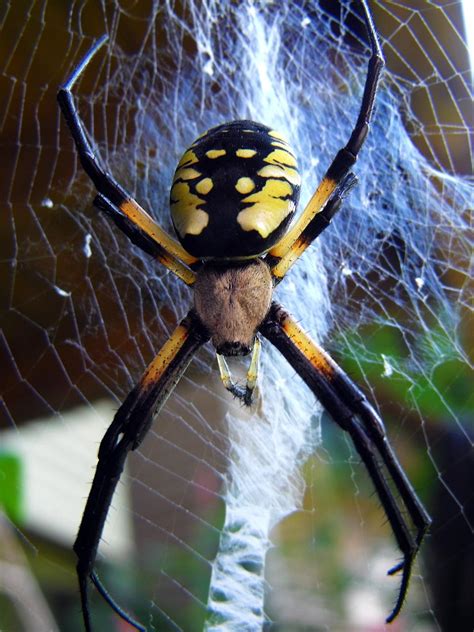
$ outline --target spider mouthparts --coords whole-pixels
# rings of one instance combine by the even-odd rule
[[[217,347],[216,351],[219,354],[227,357],[232,356],[244,356],[249,354],[251,350],[249,346],[243,343],[236,341],[226,341]]]

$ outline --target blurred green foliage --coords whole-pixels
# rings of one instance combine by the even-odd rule
[[[335,344],[345,369],[356,382],[360,383],[364,380],[372,386],[381,400],[398,402],[407,412],[415,408],[424,419],[430,422],[445,422],[454,416],[467,420],[472,414],[474,403],[473,375],[469,365],[461,355],[460,350],[454,346],[450,334],[438,324],[415,339],[408,339],[406,333],[394,326],[368,325],[335,340]]]
[[[0,450],[0,506],[9,518],[16,524],[20,524],[23,518],[24,510],[23,477],[24,475],[22,461],[19,455],[10,451],[4,451]]]

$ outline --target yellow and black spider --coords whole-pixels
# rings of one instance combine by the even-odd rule
[[[113,220],[129,239],[194,288],[194,304],[122,404],[101,443],[95,475],[74,547],[86,631],[92,630],[88,599],[89,577],[112,608],[138,630],[145,630],[116,604],[100,582],[94,569],[97,550],[112,497],[129,452],[139,447],[153,421],[198,348],[210,339],[216,350],[222,379],[226,388],[249,405],[256,382],[260,334],[276,346],[316,396],[331,417],[350,436],[371,477],[404,559],[387,572],[391,575],[402,572],[398,598],[386,622],[391,622],[399,613],[405,597],[414,559],[431,521],[389,445],[382,420],[361,391],[337,365],[272,298],[273,290],[313,240],[326,228],[356,178],[350,171],[367,135],[380,73],[384,62],[368,6],[361,0],[371,51],[359,115],[347,145],[337,153],[318,188],[295,224],[286,232],[295,211],[299,194],[300,178],[292,150],[279,133],[252,121],[236,121],[215,127],[197,139],[184,154],[177,167],[171,190],[171,214],[180,244],[164,233],[144,209],[105,171],[89,142],[70,90],[91,59],[107,38],[100,38],[58,92],[58,101],[74,140],[83,167],[98,191],[93,204]],[[224,356],[253,354],[244,390],[233,383]],[[395,499],[388,480],[400,498]],[[412,524],[403,517],[406,511]]]

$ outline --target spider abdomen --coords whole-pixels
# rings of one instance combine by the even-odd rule
[[[208,264],[199,271],[194,288],[194,304],[197,315],[210,334],[212,342],[218,353],[225,356],[244,355],[248,354],[253,346],[256,331],[269,311],[273,289],[272,277],[268,266],[260,258],[241,265],[223,266]]]
[[[210,130],[196,140],[184,154],[179,163],[175,173],[170,195],[171,213],[175,229],[183,247],[192,255],[201,259],[239,259],[259,256],[271,248],[284,233],[295,211],[299,196],[300,178],[292,150],[280,134],[267,127],[251,121],[242,120],[223,124]]]

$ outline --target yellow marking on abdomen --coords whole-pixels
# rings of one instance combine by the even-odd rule
[[[286,141],[272,141],[271,144],[272,146],[280,148],[287,150],[292,154],[291,149],[289,145]]]
[[[258,175],[265,178],[284,178],[292,184],[296,186],[300,186],[301,182],[301,177],[297,170],[292,168],[281,165],[267,165],[258,171],[257,174]]]
[[[267,196],[275,197],[280,198],[286,197],[292,195],[293,191],[291,184],[285,181],[274,179],[268,179],[265,184],[262,190]],[[248,201],[249,197],[245,200]]]
[[[223,149],[213,149],[215,150],[210,150],[206,152],[206,156],[211,159],[215,159],[225,155],[227,150]]]
[[[198,207],[206,202],[203,199],[191,192],[188,184],[183,182],[179,182],[174,184],[171,190],[171,212],[176,229],[183,239],[187,235],[199,235],[208,224],[209,220],[209,215]]]
[[[294,211],[295,204],[292,200],[287,199],[293,192],[291,185],[287,182],[279,180],[268,179],[263,188],[242,200],[243,203],[251,203],[252,205],[239,212],[237,219],[238,223],[244,231],[256,230],[264,239],[276,229],[289,214]]]
[[[247,177],[242,177],[237,180],[235,187],[238,192],[242,194],[246,194],[251,192],[255,187],[255,183],[254,182],[251,178]]]
[[[272,164],[282,164],[287,165],[293,167],[297,167],[296,158],[289,151],[282,149],[276,149],[271,152],[264,158],[264,162]]]
[[[199,182],[195,185],[196,190],[200,193],[204,195],[205,195],[210,192],[213,187],[213,182],[211,178],[205,178]]]
[[[199,161],[195,153],[191,150],[187,150],[183,155],[180,160],[177,166],[177,170],[178,169],[183,166],[188,166],[195,163],[199,162]]]
[[[335,180],[326,177],[322,181],[320,185],[308,203],[302,214],[292,228],[270,251],[271,255],[282,259],[289,251],[298,238],[301,233],[315,216],[321,211],[336,187],[337,183]]]
[[[256,155],[256,150],[250,149],[241,149],[243,148],[236,150],[236,156],[240,158],[250,158]]]
[[[201,173],[196,170],[196,169],[185,167],[177,170],[174,177],[174,181],[181,180],[187,180],[194,179],[201,176]]]
[[[284,142],[287,143],[286,138],[279,132],[275,130],[272,130],[268,132],[269,135],[276,139]]]

